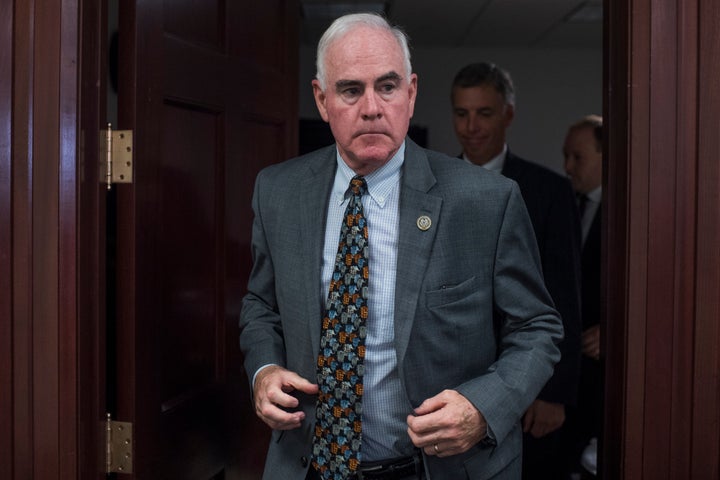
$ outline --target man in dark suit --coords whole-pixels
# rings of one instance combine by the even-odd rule
[[[497,172],[516,181],[519,186],[530,216],[539,247],[545,283],[562,318],[566,337],[560,345],[562,356],[553,375],[525,414],[523,421],[524,434],[523,479],[559,479],[562,475],[561,465],[564,454],[559,445],[559,430],[565,420],[566,408],[575,404],[580,357],[580,230],[574,195],[569,182],[560,175],[544,167],[520,158],[509,151],[506,144],[506,133],[514,117],[514,88],[511,78],[506,71],[491,63],[474,63],[466,66],[457,73],[453,82],[451,97],[455,132],[463,148],[461,157],[469,162]]]
[[[562,339],[562,324],[543,283],[537,246],[519,189],[514,182],[455,159],[419,147],[406,137],[417,90],[405,35],[375,14],[342,16],[330,26],[319,42],[313,93],[322,118],[330,124],[336,145],[269,167],[258,174],[253,199],[253,266],[242,308],[240,342],[258,416],[273,429],[263,478],[291,480],[326,478],[421,479],[444,480],[471,479],[517,480],[520,476],[521,417],[551,374],[560,354],[555,344]]]
[[[603,395],[603,386],[600,362],[601,266],[601,211],[602,189],[602,116],[589,115],[575,123],[568,130],[564,144],[565,169],[577,194],[582,226],[582,317],[583,321],[581,373],[577,407],[569,411],[567,432],[572,471],[581,472],[579,463],[583,451],[589,444],[596,445],[602,429]],[[592,446],[583,467],[592,472],[596,467],[597,454],[594,459]]]

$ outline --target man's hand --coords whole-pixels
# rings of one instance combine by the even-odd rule
[[[424,401],[407,420],[409,435],[414,445],[423,449],[426,454],[442,457],[463,453],[475,445],[487,434],[487,424],[482,414],[466,398],[456,391],[452,390],[445,390],[439,394]]]
[[[600,329],[599,325],[595,325],[583,331],[581,339],[582,339],[582,353],[598,361],[600,354]]]
[[[300,411],[290,412],[285,410],[296,408],[299,403],[298,399],[289,394],[295,390],[308,394],[317,394],[319,385],[311,383],[295,373],[276,365],[271,365],[260,370],[256,377],[254,387],[254,402],[256,413],[260,419],[272,428],[278,430],[286,430],[298,428],[305,417],[304,412]]]
[[[534,438],[540,438],[556,430],[561,427],[565,420],[565,409],[563,404],[547,402],[536,399],[526,412],[523,421],[523,432],[529,432]]]

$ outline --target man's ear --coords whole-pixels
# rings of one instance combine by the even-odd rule
[[[509,128],[514,118],[514,105],[508,104],[505,107],[505,128]]]
[[[327,98],[324,91],[322,89],[320,83],[317,79],[312,80],[313,93],[318,110],[322,118],[326,122],[328,122],[328,116],[327,112],[326,103]]]
[[[413,117],[414,111],[415,102],[417,95],[417,87],[418,89],[417,80],[417,76],[414,72],[409,79],[409,86],[408,90],[409,100],[409,117]]]

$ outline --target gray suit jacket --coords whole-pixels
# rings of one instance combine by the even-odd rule
[[[395,345],[400,376],[412,407],[446,389],[456,389],[482,412],[497,443],[493,448],[477,445],[464,454],[445,458],[426,457],[426,469],[429,479],[519,479],[522,435],[518,420],[551,375],[560,354],[555,344],[562,338],[562,325],[544,285],[533,230],[517,185],[500,175],[441,154],[422,149],[407,138],[401,185],[395,316]],[[321,268],[326,209],[336,167],[336,151],[334,146],[263,169],[257,177],[253,200],[254,218],[252,248],[254,262],[241,315],[241,346],[250,378],[263,364],[279,364],[315,383],[322,311]],[[300,406],[306,413],[305,425],[295,430],[273,432],[263,478],[304,480],[311,455],[311,439],[315,415],[315,397],[300,397]],[[415,223],[424,214],[432,219],[432,226],[424,232]]]

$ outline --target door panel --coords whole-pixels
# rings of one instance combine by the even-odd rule
[[[215,381],[223,378],[218,354],[218,333],[222,331],[216,285],[221,281],[218,242],[222,235],[222,223],[218,221],[222,188],[218,188],[217,173],[222,174],[222,145],[218,145],[223,124],[218,113],[173,102],[166,102],[163,108],[161,161],[159,183],[159,211],[163,214],[156,219],[161,242],[156,261],[163,274],[158,289],[162,310],[159,320],[161,337],[172,331],[162,343],[160,378],[161,410],[164,412],[205,392]]]
[[[150,1],[120,3],[118,128],[134,130],[134,184],[117,186],[118,265],[117,366],[117,419],[134,422],[134,479],[161,479],[260,478],[269,431],[255,416],[238,346],[238,316],[250,269],[251,197],[255,175],[263,167],[294,155],[297,142],[297,24],[299,8],[296,1],[235,2],[195,0]]]
[[[163,1],[164,29],[166,33],[175,35],[189,42],[216,48],[221,51],[225,37],[225,14],[224,7],[225,1],[221,0],[167,0]]]

